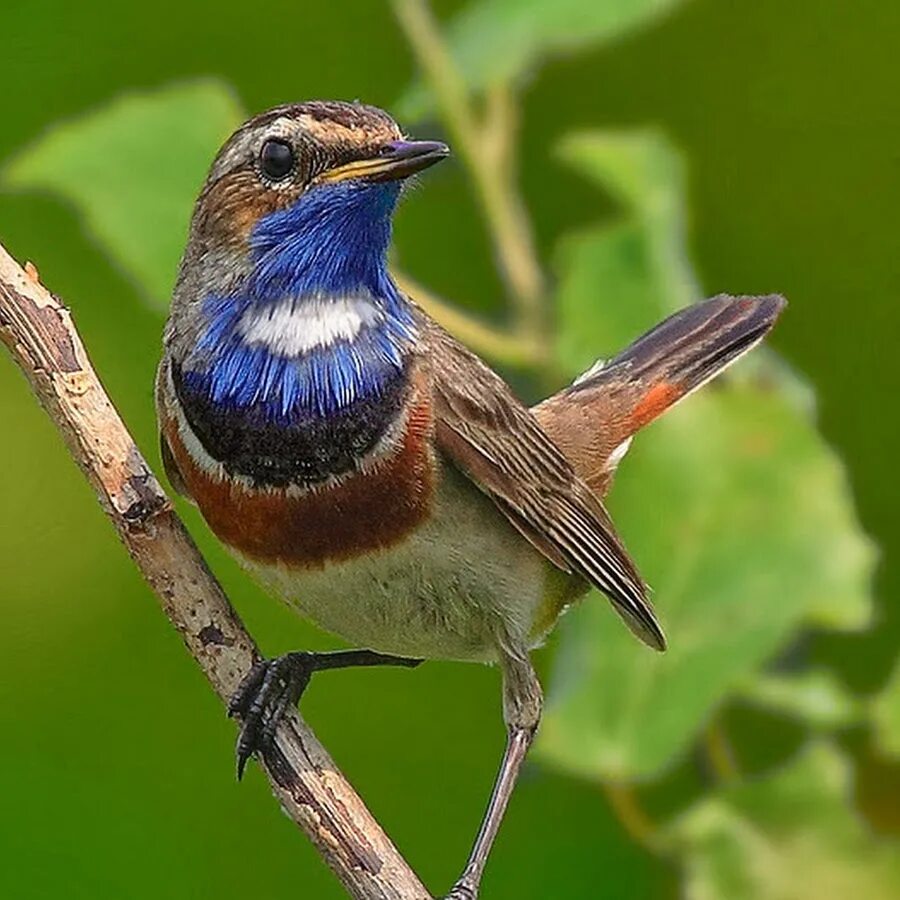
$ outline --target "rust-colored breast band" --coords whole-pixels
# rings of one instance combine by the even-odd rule
[[[428,398],[418,398],[407,414],[406,429],[397,451],[374,464],[366,472],[349,475],[337,484],[302,494],[292,494],[286,490],[258,490],[227,477],[221,480],[199,466],[187,450],[171,420],[164,423],[164,433],[186,488],[218,537],[242,555],[257,562],[276,563],[299,568],[319,568],[327,562],[350,559],[398,543],[429,516],[434,484],[434,462],[431,447],[431,410]]]

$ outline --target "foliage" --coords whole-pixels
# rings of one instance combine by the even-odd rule
[[[739,696],[762,708],[790,717],[795,717],[815,729],[830,730],[846,727],[862,721],[865,715],[864,704],[852,694],[829,670],[811,669],[790,674],[758,673],[739,687]]]
[[[611,502],[616,520],[651,583],[672,648],[656,657],[635,643],[603,604],[591,598],[564,619],[550,676],[546,720],[536,749],[546,767],[594,781],[624,784],[658,779],[693,746],[704,726],[733,698],[791,717],[824,737],[761,781],[742,780],[702,797],[661,830],[661,839],[682,859],[686,895],[697,900],[791,900],[855,892],[878,899],[900,891],[895,850],[872,839],[853,808],[851,764],[836,748],[827,732],[873,717],[882,750],[900,755],[900,676],[867,708],[855,700],[831,671],[803,668],[774,676],[768,666],[807,629],[857,630],[870,622],[873,549],[860,530],[842,466],[816,429],[809,390],[770,354],[760,353],[717,387],[692,398],[639,439],[622,465]],[[227,87],[206,81],[120,98],[102,110],[56,127],[3,168],[5,186],[52,191],[78,208],[89,231],[157,309],[163,308],[183,242],[191,203],[213,153],[242,113]],[[655,321],[701,296],[685,247],[687,205],[683,162],[677,150],[656,130],[584,131],[563,138],[560,157],[619,206],[615,218],[560,236],[555,254],[556,293],[545,301],[555,316],[554,367],[572,377],[602,355],[612,353]],[[567,0],[557,3],[484,0],[467,5],[447,30],[450,53],[474,96],[499,82],[515,84],[547,54],[599,45],[675,5],[676,0]],[[412,85],[400,105],[409,113],[428,109],[434,86]]]
[[[2,172],[3,182],[11,188],[46,190],[56,193],[78,207],[91,234],[138,285],[142,293],[157,309],[166,309],[180,253],[185,244],[192,200],[210,164],[210,156],[241,119],[241,111],[231,92],[212,80],[185,85],[171,91],[126,95],[84,118],[57,126],[34,146],[9,162]]]
[[[614,40],[631,29],[657,18],[683,0],[605,0],[601,3],[582,0],[553,0],[479,0],[465,6],[447,26],[447,43],[459,72],[463,73],[469,87],[478,90],[519,78],[549,54],[580,50]],[[415,117],[430,108],[429,93],[424,85],[418,84],[409,90],[399,104],[401,115]]]
[[[811,900],[857,896],[872,900],[889,900],[900,895],[900,848],[896,841],[876,840],[851,807],[853,800],[852,767],[846,757],[828,743],[813,744],[781,771],[759,781],[724,788],[698,804],[668,827],[665,837],[685,861],[685,896],[690,900]]]
[[[565,619],[540,746],[544,758],[566,769],[601,779],[627,780],[657,776],[684,751],[715,708],[809,621],[839,629],[867,624],[873,553],[857,526],[843,471],[789,388],[794,376],[771,364],[693,397],[654,426],[653,434],[639,437],[621,469],[614,495],[615,517],[654,590],[664,626],[673,639],[666,655],[643,653],[600,604],[585,603]],[[680,170],[675,153],[655,134],[631,135],[583,134],[565,141],[565,156],[624,203],[620,220],[564,239],[559,255],[559,362],[575,374],[598,352],[613,352],[681,304],[692,283],[680,237],[684,218]]]
[[[875,699],[872,709],[878,744],[883,753],[896,757],[900,757],[900,666],[897,666],[886,687],[882,694]]]

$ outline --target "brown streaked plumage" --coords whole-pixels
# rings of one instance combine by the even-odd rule
[[[437,444],[441,450],[485,492],[489,494],[512,525],[555,565],[584,578],[611,597],[616,609],[636,635],[656,649],[663,650],[666,642],[647,598],[647,588],[623,546],[598,496],[590,490],[566,457],[498,375],[435,323],[430,323],[424,337],[426,354],[433,362]]]

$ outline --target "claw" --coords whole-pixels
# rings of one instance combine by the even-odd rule
[[[278,725],[289,708],[298,702],[309,681],[315,666],[314,654],[299,652],[289,654],[270,660],[262,660],[255,664],[237,690],[229,703],[228,711],[230,716],[240,716],[242,723],[236,746],[237,768],[237,778],[241,781],[248,759],[256,753],[265,754],[272,746]]]
[[[233,718],[238,715],[242,716],[246,713],[253,696],[261,684],[268,665],[268,660],[260,659],[253,666],[241,682],[230,699],[227,709],[228,718]]]
[[[253,751],[245,751],[241,749],[240,743],[239,742],[236,752],[237,761],[236,766],[236,777],[238,782],[241,781],[245,770],[246,764]]]
[[[256,662],[235,692],[228,705],[228,716],[242,719],[236,748],[238,781],[242,778],[248,759],[256,753],[266,754],[273,744],[278,726],[289,708],[298,703],[315,670],[379,665],[415,667],[423,660],[391,656],[364,649],[325,653],[295,652],[269,660],[263,659]]]

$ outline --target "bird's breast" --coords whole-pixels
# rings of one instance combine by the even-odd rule
[[[387,653],[433,659],[495,661],[499,644],[523,647],[538,643],[553,621],[545,612],[549,563],[512,527],[490,499],[439,454],[436,459],[435,485],[428,516],[393,545],[314,569],[243,561],[258,580],[302,615],[350,643]],[[549,599],[559,601],[559,590]],[[557,615],[561,602],[553,603]]]
[[[170,389],[159,392],[164,443],[177,479],[199,507],[211,528],[259,580],[301,613],[349,642],[389,653],[420,657],[491,661],[500,641],[526,647],[540,642],[560,612],[574,597],[570,576],[556,570],[504,517],[493,502],[435,448],[430,389],[413,378],[409,398],[386,449],[355,471],[308,488],[257,486],[211,459],[189,427],[176,396]]]
[[[386,427],[378,446],[343,473],[314,483],[262,484],[232,472],[206,450],[191,427],[179,398],[169,389],[161,404],[162,432],[181,481],[215,534],[245,560],[302,569],[320,568],[327,563],[349,559],[396,544],[425,521],[430,511],[435,478],[430,397],[413,382],[397,417]],[[322,445],[321,456],[327,456],[331,448]],[[281,452],[290,454],[290,446],[285,442]]]

